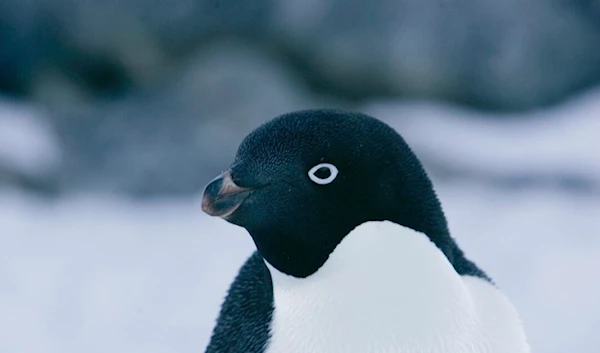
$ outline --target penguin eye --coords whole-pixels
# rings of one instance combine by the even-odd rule
[[[332,164],[328,163],[320,163],[311,168],[308,173],[309,178],[316,184],[323,185],[331,183],[338,175],[338,171],[337,167]]]

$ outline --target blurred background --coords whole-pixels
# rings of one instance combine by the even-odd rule
[[[450,223],[452,233],[466,253],[493,277],[520,311],[535,353],[595,353],[600,345],[600,278],[600,0],[177,0],[22,0],[0,0],[0,353],[203,352],[226,289],[254,245],[243,230],[202,214],[198,201],[204,185],[229,164],[241,139],[260,123],[292,110],[308,108],[338,108],[362,111],[388,122],[408,140],[433,178]]]

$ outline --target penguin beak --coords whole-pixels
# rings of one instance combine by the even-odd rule
[[[232,180],[230,171],[226,171],[210,182],[206,187],[203,194],[201,207],[204,212],[212,216],[220,217],[225,219],[233,213],[250,194],[253,189],[244,188],[237,185]]]

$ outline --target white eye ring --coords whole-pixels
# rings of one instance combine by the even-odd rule
[[[316,184],[323,185],[331,183],[337,176],[339,171],[335,165],[328,163],[320,163],[311,168],[308,173],[309,178]],[[322,179],[314,174],[321,168],[325,168],[329,169],[330,173],[329,177]]]

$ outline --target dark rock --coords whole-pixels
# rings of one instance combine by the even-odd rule
[[[178,71],[178,63],[192,53],[225,38],[233,37],[271,44],[286,55],[317,93],[335,95],[345,100],[359,100],[379,96],[439,98],[495,110],[522,109],[551,104],[600,80],[600,6],[598,0],[508,0],[504,1],[486,0],[284,0],[180,0],[121,0],[117,1],[41,0],[18,1],[0,0],[0,90],[63,106],[100,97],[108,99],[121,98],[169,79],[171,74]]]
[[[137,88],[150,86],[168,76],[174,60],[194,51],[199,46],[225,36],[234,34],[240,37],[256,37],[266,27],[272,0],[183,0],[174,2],[169,0],[82,1],[76,0],[36,0],[22,1],[0,0],[0,90],[19,96],[37,95],[41,84],[43,93],[48,76],[65,81],[91,96],[122,96]]]
[[[524,109],[553,103],[600,80],[600,20],[597,1],[448,0],[385,0],[375,1],[353,0],[326,0],[318,1],[291,0],[279,2],[272,33],[302,70],[308,74],[315,88],[322,91],[335,92],[342,97],[360,99],[376,96],[428,97],[456,101],[488,109]]]
[[[306,94],[299,83],[276,58],[263,55],[259,49],[234,43],[222,43],[209,48],[191,57],[168,83],[154,90],[143,92],[117,102],[104,105],[92,105],[74,114],[56,119],[59,134],[65,147],[66,183],[71,188],[123,192],[141,196],[164,194],[182,194],[199,192],[209,179],[226,167],[233,157],[237,146],[243,137],[262,122],[290,110],[313,107],[318,102]]]

